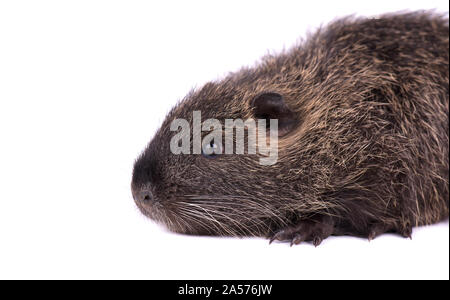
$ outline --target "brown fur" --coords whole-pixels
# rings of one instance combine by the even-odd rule
[[[326,236],[349,234],[372,238],[385,232],[396,232],[410,237],[412,227],[435,223],[449,217],[449,27],[447,18],[420,12],[364,19],[347,18],[333,23],[311,36],[297,47],[278,55],[265,57],[258,66],[241,70],[191,93],[174,108],[150,144],[136,162],[133,175],[132,190],[137,204],[145,214],[180,233],[243,236],[266,236],[295,243],[311,239],[317,246]],[[174,133],[169,131],[170,123],[176,118],[192,119],[192,111],[201,110],[203,119],[255,118],[252,99],[267,91],[282,95],[286,104],[295,114],[298,122],[288,134],[280,138],[279,162],[271,167],[258,164],[258,157],[250,155],[223,155],[214,160],[199,155],[174,155],[170,153],[169,142]]]

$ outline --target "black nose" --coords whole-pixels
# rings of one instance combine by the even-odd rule
[[[147,203],[151,201],[153,201],[154,198],[151,192],[151,191],[143,189],[133,189],[132,192],[134,200],[139,202],[142,203]]]
[[[131,183],[133,197],[136,202],[143,204],[148,204],[152,202],[157,199],[152,193],[152,189],[157,186],[160,178],[158,170],[158,165],[155,156],[151,156],[153,144],[151,144],[144,154],[136,161],[133,169],[132,184]]]
[[[157,184],[160,180],[160,174],[159,170],[158,165],[155,158],[148,155],[143,155],[136,161],[133,170],[132,183],[136,186],[141,186],[149,184]]]

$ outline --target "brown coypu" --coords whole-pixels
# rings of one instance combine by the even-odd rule
[[[175,232],[200,235],[267,236],[274,240],[289,241],[296,244],[310,240],[316,245],[331,235],[352,235],[373,238],[385,232],[396,232],[406,237],[411,237],[412,227],[435,223],[449,217],[449,31],[448,18],[425,12],[384,15],[378,18],[346,18],[332,23],[289,51],[266,57],[255,67],[242,69],[217,82],[212,82],[191,93],[170,112],[161,128],[135,163],[132,181],[133,197],[143,213]],[[192,123],[192,111],[201,111],[203,119],[278,119],[282,134],[279,139],[279,157],[276,164],[269,166],[260,165],[256,155],[221,155],[213,159],[200,155],[173,155],[168,145],[175,132],[169,131],[173,119],[183,118]]]

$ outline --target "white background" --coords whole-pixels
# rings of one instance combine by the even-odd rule
[[[286,244],[270,244],[263,239],[199,238],[172,234],[142,216],[134,205],[129,188],[133,161],[148,142],[171,106],[192,88],[256,61],[269,51],[276,52],[293,44],[310,30],[337,17],[350,14],[369,15],[392,11],[436,8],[442,12],[449,12],[447,1],[273,1],[206,1],[202,2],[186,1],[22,1],[0,1],[0,279],[370,279],[407,279],[432,278],[449,279],[449,222],[415,230],[412,240],[386,235],[370,243],[364,239],[345,237],[329,238],[317,249],[307,244],[291,248]]]

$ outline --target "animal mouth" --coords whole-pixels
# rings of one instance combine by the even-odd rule
[[[136,204],[141,213],[150,219],[172,231],[185,234],[190,234],[189,228],[178,214],[177,215],[176,209],[172,208],[170,204],[172,201],[169,199],[165,199],[161,200],[152,193],[140,197],[138,192],[133,189],[133,197]]]
[[[266,219],[273,219],[273,222],[284,224],[285,220],[278,215],[274,214],[269,204],[262,201],[255,201],[246,197],[225,195],[220,196],[216,195],[212,196],[204,195],[171,195],[162,199],[155,194],[148,193],[148,200],[144,196],[134,191],[133,195],[137,206],[144,215],[170,230],[177,233],[191,235],[208,236],[212,235],[219,236],[260,236],[267,233],[270,225]]]

